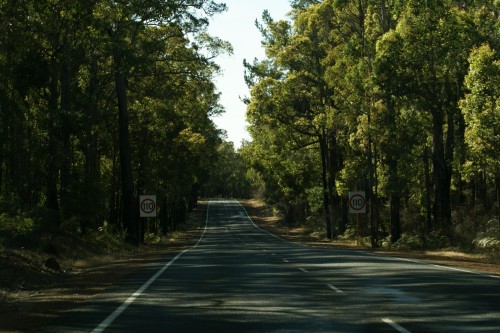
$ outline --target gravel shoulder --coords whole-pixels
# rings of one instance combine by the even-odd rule
[[[288,228],[282,224],[280,220],[274,215],[271,209],[265,207],[262,202],[255,200],[241,200],[247,211],[254,221],[257,224],[262,228],[279,236],[290,241],[302,243],[315,246],[345,248],[349,248],[355,250],[359,250],[397,257],[413,259],[448,266],[490,274],[500,275],[500,265],[499,258],[490,257],[483,254],[474,254],[459,252],[451,250],[431,251],[406,251],[379,249],[375,250],[356,246],[354,242],[350,241],[334,241],[318,236],[311,235],[310,231],[299,228]]]
[[[78,307],[80,303],[93,297],[107,288],[115,284],[129,274],[149,263],[156,261],[168,252],[181,250],[193,245],[201,234],[205,222],[204,215],[207,202],[201,201],[198,207],[191,213],[185,229],[176,239],[169,239],[165,244],[144,246],[131,253],[110,254],[89,258],[87,265],[72,265],[63,260],[62,272],[49,271],[42,263],[45,257],[35,254],[28,254],[17,251],[0,252],[0,332],[33,332],[47,326],[66,311]],[[241,202],[255,223],[264,229],[288,240],[317,246],[349,248],[367,251],[371,250],[358,248],[349,243],[332,242],[318,237],[313,237],[301,228],[291,229],[284,227],[270,209],[258,200],[242,200]],[[487,257],[449,251],[429,252],[376,251],[383,254],[414,259],[492,274],[500,274],[500,265]]]
[[[203,214],[207,203],[202,201],[195,210],[191,212],[182,232],[175,232],[176,238],[167,239],[164,243],[144,246],[136,249],[132,252],[128,252],[108,254],[97,254],[93,248],[86,257],[77,261],[71,260],[71,254],[61,254],[55,258],[61,265],[61,271],[59,272],[47,268],[44,264],[48,254],[31,253],[21,250],[0,251],[0,332],[32,332],[39,331],[44,327],[49,326],[53,320],[117,283],[129,274],[152,262],[156,262],[168,252],[178,252],[192,245],[201,233],[204,222]],[[79,244],[79,251],[85,251],[83,244]]]

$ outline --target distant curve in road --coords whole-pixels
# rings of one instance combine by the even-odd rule
[[[47,332],[235,332],[413,332],[500,332],[500,280],[497,276],[478,274],[420,262],[376,255],[360,251],[310,247],[286,241],[257,227],[237,200],[219,199],[208,202],[205,230],[195,246],[180,253],[167,255],[162,262],[148,266],[127,277],[121,283],[60,318]]]

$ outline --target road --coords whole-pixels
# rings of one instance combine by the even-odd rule
[[[207,210],[205,230],[197,245],[185,251],[165,257],[163,262],[149,266],[133,274],[116,286],[75,310],[68,313],[47,330],[51,332],[226,332],[236,333],[255,332],[443,332],[500,332],[500,277],[359,251],[307,247],[280,239],[255,226],[244,209],[236,200],[211,200]]]

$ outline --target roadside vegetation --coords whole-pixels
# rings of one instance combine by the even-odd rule
[[[210,1],[159,1],[146,4],[138,1],[0,1],[0,179],[0,247],[15,243],[30,247],[44,246],[41,234],[63,232],[72,233],[112,248],[117,241],[139,246],[148,236],[139,217],[139,195],[153,194],[157,196],[158,219],[149,232],[165,234],[176,231],[185,219],[187,212],[193,209],[211,170],[218,159],[218,147],[224,144],[224,132],[216,127],[211,118],[223,112],[213,80],[220,70],[213,60],[219,55],[232,52],[230,44],[206,33],[210,17],[226,10],[225,5]]]
[[[38,272],[33,281],[91,258],[135,253],[143,244],[171,244],[191,228],[185,222],[202,197],[256,198],[265,202],[276,221],[276,230],[322,243],[399,250],[458,250],[498,259],[500,252],[500,0],[455,0],[433,1],[401,0],[291,0],[289,20],[275,21],[266,11],[258,22],[266,57],[245,62],[245,78],[251,94],[245,99],[251,142],[244,142],[237,151],[211,119],[224,111],[213,80],[220,70],[213,59],[232,52],[230,44],[206,33],[210,18],[226,9],[223,3],[205,0],[142,1],[102,1],[22,0],[0,2],[0,252],[1,274],[11,267],[12,276],[0,276],[0,284],[16,280],[16,266]],[[153,221],[139,218],[139,195],[156,194],[158,217]],[[349,215],[348,192],[365,191],[367,202],[367,214]]]
[[[348,192],[364,190],[367,200],[367,214],[360,216],[359,237],[366,246],[417,250],[447,248],[484,252],[498,257],[500,248],[500,99],[500,2],[495,0],[483,1],[389,1],[291,0],[293,8],[288,20],[276,21],[266,12],[258,23],[266,53],[266,58],[246,63],[246,79],[251,92],[247,100],[249,129],[253,139],[240,150],[241,156],[251,168],[248,173],[254,188],[291,225],[314,226],[315,232],[334,240],[358,237],[357,216],[348,214]]]

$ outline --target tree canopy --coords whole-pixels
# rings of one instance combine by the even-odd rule
[[[259,195],[278,208],[290,224],[321,222],[321,232],[329,239],[353,234],[355,219],[349,213],[349,191],[365,191],[368,205],[360,233],[371,246],[410,244],[421,248],[446,245],[483,246],[500,243],[500,110],[498,101],[500,93],[500,2],[496,0],[467,1],[365,0],[292,0],[288,18],[275,21],[267,10],[257,22],[266,57],[245,62],[244,78],[251,92],[246,99],[248,128],[252,138],[237,151],[211,119],[224,111],[213,79],[220,71],[214,60],[219,55],[232,52],[231,45],[206,31],[211,17],[226,10],[225,4],[209,0],[139,1],[18,1],[4,0],[0,2],[0,176],[0,221],[19,216],[35,220],[39,227],[59,230],[67,228],[85,233],[106,228],[123,233],[130,243],[140,244],[145,232],[140,223],[138,198],[142,194],[157,194],[159,211],[157,232],[174,231],[201,195],[240,197]]]
[[[231,45],[207,33],[208,18],[225,10],[225,4],[205,0],[171,1],[47,1],[0,1],[1,33],[0,40],[0,209],[2,213],[28,215],[50,228],[76,228],[84,233],[106,225],[117,231],[123,231],[131,243],[140,243],[144,235],[139,218],[139,195],[157,193],[161,231],[175,230],[188,209],[195,205],[200,188],[217,157],[217,146],[222,144],[222,134],[210,118],[223,111],[213,79],[219,70],[213,59],[222,53],[231,52]]]
[[[325,0],[321,1],[293,1],[288,20],[274,21],[266,11],[258,25],[267,57],[246,64],[246,79],[251,90],[247,114],[253,141],[243,148],[247,161],[261,176],[270,202],[304,211],[301,216],[324,215],[326,237],[335,237],[354,227],[348,213],[348,191],[364,190],[368,200],[368,217],[364,232],[373,247],[396,242],[413,237],[421,247],[437,244],[471,244],[482,234],[474,228],[496,220],[495,237],[499,237],[499,183],[498,90],[498,46],[500,5],[498,1],[414,1],[370,0],[350,1]],[[318,213],[318,200],[323,201]]]

